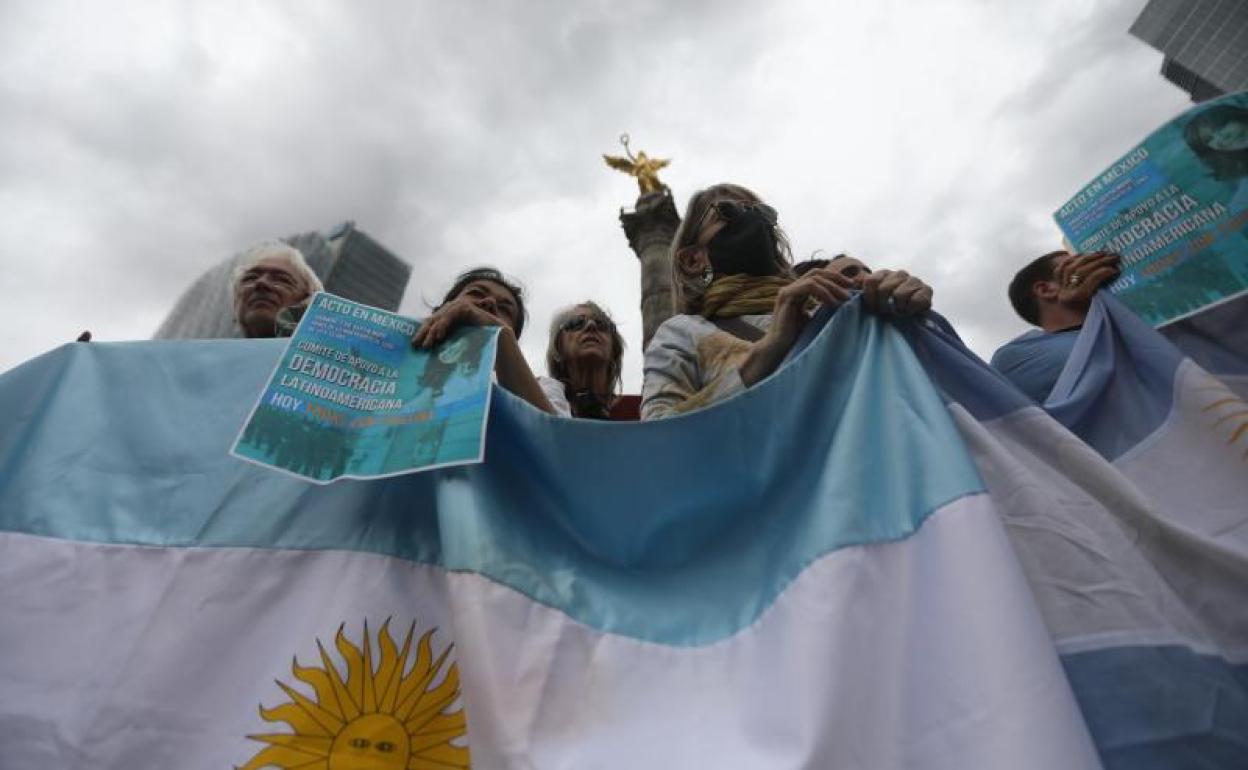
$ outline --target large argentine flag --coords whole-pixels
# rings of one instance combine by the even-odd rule
[[[1105,765],[1110,768],[1248,768],[1248,406],[1225,383],[1194,364],[1162,336],[1106,294],[1098,295],[1068,362],[1043,409],[963,347],[951,330],[931,322],[914,330],[911,341],[943,393],[990,490],[1053,638]]]
[[[549,418],[501,392],[493,403],[485,464],[386,480],[314,486],[231,459],[225,452],[280,350],[280,342],[71,344],[4,375],[0,383],[0,768],[457,768],[897,768],[1092,768],[1099,759],[1017,558],[948,410],[900,332],[850,305],[799,358],[775,377],[717,408],[654,424],[616,425]]]
[[[1163,327],[1161,333],[1174,343],[1184,355],[1226,384],[1242,398],[1248,398],[1248,294],[1209,308],[1195,315]]]

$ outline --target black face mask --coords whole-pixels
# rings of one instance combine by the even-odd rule
[[[737,274],[745,274],[761,277],[779,274],[776,258],[776,238],[773,224],[765,214],[750,205],[735,212],[733,217],[707,243],[707,251],[712,270],[716,277]]]

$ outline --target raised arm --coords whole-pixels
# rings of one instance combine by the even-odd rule
[[[413,338],[412,345],[417,348],[432,349],[442,342],[451,331],[461,325],[486,326],[500,326],[495,371],[500,385],[544,412],[555,414],[555,410],[546,397],[525,359],[512,329],[501,319],[474,304],[469,298],[461,297],[445,304],[423,322]]]
[[[547,398],[535,376],[529,366],[511,329],[505,326],[500,330],[495,371],[500,385],[539,409],[550,414],[557,414],[556,410]]]

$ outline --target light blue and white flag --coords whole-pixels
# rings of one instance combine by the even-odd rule
[[[1242,398],[1248,398],[1248,296],[1242,296],[1219,304],[1187,318],[1164,326],[1158,330],[1196,364],[1215,376]]]
[[[1194,364],[1166,339],[1107,294],[1098,294],[1063,372],[1042,409],[965,348],[950,330],[932,321],[913,330],[912,343],[945,396],[1007,529],[1107,768],[1239,768],[1248,760],[1248,406],[1222,381]]]
[[[1035,601],[998,513],[946,407],[901,332],[851,304],[804,353],[775,376],[715,408],[655,423],[615,424],[550,418],[501,391],[493,401],[485,463],[384,480],[315,486],[238,461],[225,453],[281,349],[281,342],[238,341],[68,345],[0,377],[0,768],[452,768],[724,767],[739,768],[1094,768],[1100,761],[1045,625],[1053,610]]]

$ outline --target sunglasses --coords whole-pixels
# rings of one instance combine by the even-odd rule
[[[754,211],[761,215],[768,224],[774,227],[778,221],[778,215],[776,209],[764,203],[758,202],[744,202],[728,199],[716,201],[709,206],[698,225],[697,231],[700,232],[705,225],[708,217],[713,213],[720,220],[726,223],[733,221],[749,211]]]
[[[604,317],[593,317],[585,315],[577,315],[566,320],[561,324],[559,328],[561,332],[578,331],[584,328],[591,322],[595,324],[597,328],[602,329],[608,332],[613,332],[615,328],[614,324],[611,320]]]

